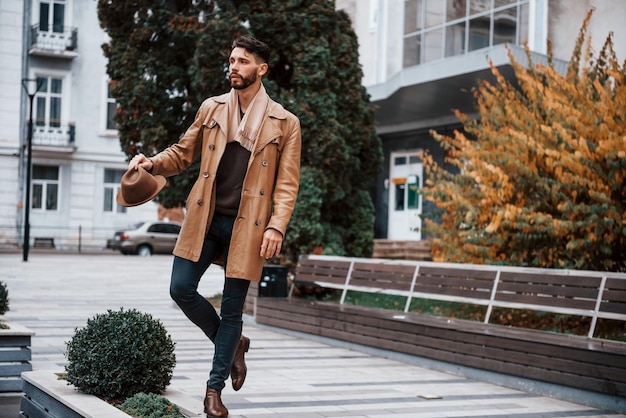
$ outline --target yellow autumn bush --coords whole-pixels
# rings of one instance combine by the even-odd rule
[[[520,265],[612,271],[626,271],[626,188],[624,184],[626,173],[626,62],[617,62],[610,33],[597,57],[591,49],[586,27],[593,13],[589,12],[581,28],[566,74],[559,74],[554,68],[550,51],[547,65],[534,64],[527,46],[528,66],[521,65],[508,53],[516,76],[516,84],[507,81],[493,65],[494,82],[481,81],[475,91],[479,116],[476,120],[457,112],[464,129],[449,136],[431,132],[446,152],[446,163],[458,168],[458,172],[446,171],[427,152],[422,156],[428,175],[423,196],[436,204],[438,211],[424,220],[436,261]]]

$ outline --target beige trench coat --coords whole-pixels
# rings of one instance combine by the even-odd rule
[[[229,250],[228,263],[226,267],[226,277],[260,281],[264,260],[259,254],[264,231],[269,228],[276,229],[285,236],[287,225],[292,214],[298,193],[300,166],[301,142],[300,122],[296,116],[286,110],[279,104],[270,99],[267,112],[256,143],[248,163],[248,169],[243,184],[240,206],[235,222]],[[154,164],[152,173],[168,177],[178,174],[190,166],[199,156],[201,160],[199,175],[186,201],[186,216],[174,251],[175,255],[193,261],[199,260],[205,236],[213,216],[215,205],[215,181],[217,170],[227,142],[228,117],[226,113],[227,94],[205,100],[198,111],[194,122],[179,141],[150,159]]]

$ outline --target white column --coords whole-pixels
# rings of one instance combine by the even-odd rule
[[[529,14],[528,43],[531,50],[542,54],[547,54],[548,26],[548,0],[530,0],[529,5]]]

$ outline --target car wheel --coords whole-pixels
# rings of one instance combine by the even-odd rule
[[[148,245],[142,245],[137,248],[137,255],[142,256],[151,256],[152,254],[152,250],[150,246]]]

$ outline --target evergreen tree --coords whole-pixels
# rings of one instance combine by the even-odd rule
[[[597,58],[593,55],[586,32],[591,11],[581,29],[565,76],[555,71],[550,54],[547,66],[533,64],[527,47],[528,69],[509,55],[516,75],[516,86],[509,82],[492,66],[496,83],[481,82],[475,93],[478,101],[479,121],[458,113],[466,132],[456,132],[453,138],[432,133],[446,151],[448,162],[460,170],[458,174],[445,171],[434,162],[431,156],[424,156],[430,179],[424,192],[426,198],[433,201],[441,211],[437,222],[427,218],[425,227],[435,235],[431,240],[435,260],[476,263],[495,263],[543,267],[619,271],[626,271],[626,191],[624,184],[626,173],[626,61],[620,65],[614,53],[610,34]]]
[[[105,55],[109,60],[107,71],[111,79],[112,92],[119,106],[116,118],[123,150],[130,157],[140,152],[150,156],[176,141],[192,121],[203,98],[228,91],[227,64],[232,42],[236,36],[248,33],[268,43],[272,50],[269,75],[264,82],[269,95],[300,118],[303,138],[301,191],[286,239],[287,258],[293,260],[300,253],[307,253],[318,247],[331,254],[366,256],[372,252],[374,208],[367,190],[382,163],[382,146],[375,132],[373,115],[365,88],[361,84],[362,72],[358,62],[358,43],[348,17],[344,12],[335,10],[334,1],[313,0],[261,1],[141,0],[130,2],[123,0],[99,0],[99,18],[111,40],[103,46]],[[197,175],[197,167],[170,179],[170,184],[156,200],[168,208],[183,203]]]

